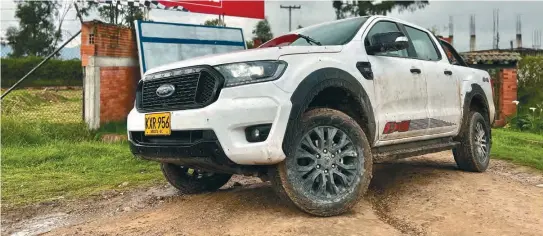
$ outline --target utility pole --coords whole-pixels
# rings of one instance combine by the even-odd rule
[[[291,30],[291,15],[292,9],[299,9],[302,7],[298,5],[299,6],[286,6],[280,5],[280,8],[283,9],[288,9],[289,11],[289,33]]]

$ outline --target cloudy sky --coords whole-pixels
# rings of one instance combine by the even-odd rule
[[[431,1],[426,8],[412,12],[392,12],[389,16],[395,17],[429,28],[436,27],[442,35],[448,35],[449,16],[453,16],[455,47],[460,51],[467,51],[469,47],[469,21],[470,15],[474,14],[476,18],[477,49],[488,49],[492,47],[493,9],[499,9],[499,17],[500,48],[510,48],[510,40],[515,40],[516,28],[516,16],[520,14],[522,21],[523,47],[532,47],[532,35],[534,30],[543,31],[543,1]],[[292,11],[292,27],[295,28],[299,25],[306,26],[336,19],[332,5],[332,1],[277,1],[265,0],[265,14],[270,22],[273,34],[277,36],[288,32],[288,10],[280,9],[280,5],[300,5],[301,9]],[[150,18],[154,21],[160,21],[201,24],[208,19],[218,18],[217,16],[193,13],[167,11],[154,9],[150,13]],[[0,0],[1,6],[1,33],[3,37],[6,27],[18,24],[14,16],[14,12],[16,5],[12,0]],[[228,26],[242,28],[246,38],[251,38],[251,31],[258,20],[227,16],[225,21]],[[75,12],[72,8],[67,15],[64,29],[67,34],[77,32],[80,26],[75,17]],[[91,16],[87,21],[97,16]]]

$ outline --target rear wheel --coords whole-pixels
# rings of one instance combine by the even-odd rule
[[[476,111],[471,111],[466,122],[468,122],[463,128],[460,135],[460,146],[452,150],[453,152],[454,158],[459,168],[466,171],[479,172],[483,172],[488,168],[490,157],[490,127],[488,123],[480,113]]]
[[[188,194],[192,194],[210,191],[214,191],[218,189],[228,182],[232,175],[230,174],[225,174],[205,172],[190,168],[168,163],[161,163],[161,169],[167,181],[173,186],[179,190],[183,193]]]
[[[323,216],[329,216],[341,214],[350,209],[367,190],[372,175],[372,158],[368,141],[361,127],[349,116],[338,110],[324,109],[315,109],[305,113],[302,118],[300,132],[296,132],[292,142],[289,146],[289,155],[285,160],[270,170],[272,185],[281,198],[293,204],[304,211],[314,215]]]

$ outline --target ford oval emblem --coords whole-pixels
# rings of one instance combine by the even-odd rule
[[[174,94],[175,90],[175,86],[171,84],[164,84],[160,86],[159,86],[156,91],[156,95],[159,97],[163,98],[168,97]]]

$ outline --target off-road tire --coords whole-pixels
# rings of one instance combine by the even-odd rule
[[[188,168],[182,167],[178,165],[167,163],[161,163],[161,169],[167,181],[173,186],[178,189],[181,193],[188,194],[193,194],[212,191],[215,191],[221,187],[228,182],[232,175],[231,174],[213,173],[204,173],[200,174],[194,170],[190,171]]]
[[[484,172],[488,167],[490,159],[489,155],[491,146],[491,134],[489,122],[477,111],[470,111],[465,124],[463,126],[458,138],[460,145],[453,149],[453,155],[458,167],[462,170],[474,172]],[[486,156],[484,159],[477,150],[478,146],[478,142],[476,137],[477,133],[477,124],[481,124],[483,130],[485,134],[484,138],[486,141]]]
[[[325,108],[318,108],[305,112],[302,116],[296,132],[292,132],[294,136],[285,140],[292,140],[288,145],[287,156],[285,160],[269,169],[269,175],[273,188],[282,200],[310,214],[318,216],[330,216],[342,214],[352,208],[367,191],[372,175],[372,156],[370,146],[366,135],[356,121],[341,111]],[[303,187],[309,177],[301,177],[298,161],[300,159],[297,150],[301,149],[304,137],[312,131],[316,129],[320,130],[319,126],[328,130],[323,132],[323,136],[318,137],[337,137],[335,132],[331,131],[335,128],[340,137],[346,136],[352,141],[349,150],[335,149],[341,145],[329,139],[321,139],[324,147],[329,147],[333,145],[328,154],[322,156],[318,160],[314,159],[314,164],[326,162],[321,168],[327,168],[332,166],[329,162],[336,163],[335,167],[330,168],[326,173],[315,178],[321,178],[324,183],[324,191],[333,191],[334,196],[318,196],[310,194],[315,183]],[[336,172],[345,171],[344,167],[349,167],[354,174],[349,176],[348,181],[342,182]],[[339,189],[332,187],[350,181],[351,185]],[[348,153],[352,153],[351,159],[348,164],[344,159]],[[325,171],[320,168],[321,174]],[[340,156],[341,163],[338,162]]]

